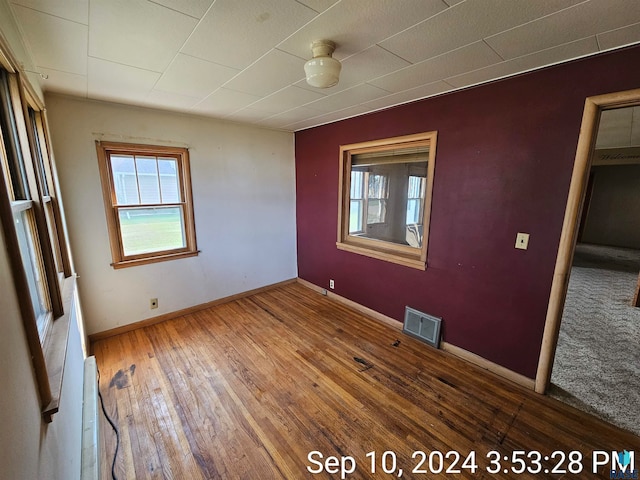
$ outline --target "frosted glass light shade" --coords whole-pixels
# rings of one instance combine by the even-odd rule
[[[313,58],[306,62],[304,67],[307,83],[313,87],[322,88],[327,88],[336,85],[339,80],[339,76],[341,69],[341,63],[331,56],[335,48],[335,44],[330,41],[323,40],[313,42],[312,46]]]

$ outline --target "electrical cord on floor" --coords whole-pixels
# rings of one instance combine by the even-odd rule
[[[120,436],[119,431],[116,425],[110,417],[106,410],[103,398],[100,389],[100,372],[98,369],[98,395],[100,399],[102,411],[106,419],[111,426],[116,436],[116,445],[112,463],[111,468],[111,472],[112,480],[118,480],[115,471],[115,467],[119,446],[120,440]]]

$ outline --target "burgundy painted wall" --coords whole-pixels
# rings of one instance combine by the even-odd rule
[[[333,277],[336,293],[400,321],[407,305],[443,318],[443,339],[530,378],[535,377],[550,290],[585,99],[590,96],[640,87],[640,46],[585,59],[458,92],[302,131],[295,134],[296,150],[298,263],[299,277],[326,288]],[[433,130],[438,132],[427,271],[420,271],[336,249],[338,200],[339,145]],[[514,249],[516,232],[531,233],[528,251]]]

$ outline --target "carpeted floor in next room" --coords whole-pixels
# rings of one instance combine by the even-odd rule
[[[640,268],[640,251],[636,250],[577,244],[562,321],[552,377],[551,396],[595,415],[609,422],[640,435],[640,308],[631,307]]]

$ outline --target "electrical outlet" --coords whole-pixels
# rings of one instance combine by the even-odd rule
[[[527,250],[528,246],[529,238],[529,234],[525,233],[518,233],[516,239],[515,248],[518,249]]]
[[[157,309],[158,307],[158,299],[156,298],[151,298],[150,301],[150,309]]]
[[[329,284],[330,289],[334,289],[335,286],[334,281],[333,279],[330,279]]]

